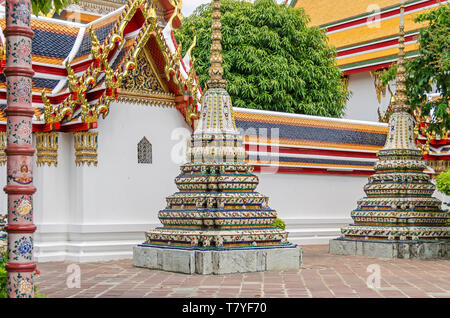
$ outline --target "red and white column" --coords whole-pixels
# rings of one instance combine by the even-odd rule
[[[6,26],[4,33],[6,40],[6,67],[4,71],[7,84],[7,147],[5,151],[7,155],[7,184],[4,190],[8,196],[8,224],[6,228],[8,235],[8,262],[6,266],[8,273],[7,293],[9,298],[27,298],[34,297],[34,284],[33,277],[36,266],[33,254],[33,237],[36,227],[33,223],[33,211],[32,196],[36,190],[33,186],[33,161],[34,149],[32,143],[32,119],[34,112],[32,108],[32,78],[34,74],[32,67],[31,53],[33,33],[30,27],[31,11],[31,0],[6,0]]]

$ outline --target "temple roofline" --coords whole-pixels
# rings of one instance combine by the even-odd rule
[[[388,123],[381,123],[377,122],[346,119],[336,118],[324,117],[308,115],[289,113],[280,112],[263,110],[252,109],[246,108],[233,107],[234,111],[240,113],[262,114],[271,116],[284,117],[303,119],[312,120],[318,120],[323,121],[340,123],[357,124],[373,126],[380,127],[388,127]]]

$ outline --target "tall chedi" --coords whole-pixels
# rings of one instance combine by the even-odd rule
[[[357,209],[350,213],[355,223],[341,229],[342,237],[338,239],[330,241],[330,253],[337,254],[357,255],[394,258],[450,258],[450,227],[446,225],[450,214],[441,210],[441,202],[432,196],[435,190],[434,184],[430,182],[430,177],[424,171],[426,167],[422,152],[415,146],[414,129],[415,123],[413,117],[409,112],[410,108],[407,102],[406,90],[405,63],[404,1],[402,1],[398,61],[398,69],[396,79],[396,90],[392,113],[389,123],[389,129],[385,146],[378,153],[378,160],[375,165],[375,174],[369,178],[369,182],[363,189],[368,196],[358,201]]]
[[[181,174],[175,179],[179,192],[167,197],[167,207],[157,214],[163,226],[146,232],[146,242],[134,248],[134,262],[136,266],[177,272],[207,274],[220,274],[238,272],[247,272],[282,269],[299,269],[301,261],[301,248],[287,242],[287,232],[273,226],[277,213],[268,207],[268,197],[255,191],[259,181],[253,173],[253,167],[246,164],[242,137],[236,128],[231,99],[225,88],[227,83],[223,78],[224,71],[222,65],[222,45],[220,0],[213,0],[212,5],[213,12],[210,78],[207,82],[208,88],[203,97],[201,115],[197,126],[189,141],[187,152],[187,163],[181,166]]]

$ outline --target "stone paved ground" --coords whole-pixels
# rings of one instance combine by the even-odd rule
[[[296,270],[213,276],[187,275],[137,268],[133,267],[131,260],[112,261],[80,264],[81,272],[81,288],[67,288],[67,267],[72,263],[64,262],[37,264],[41,274],[37,281],[39,291],[51,297],[150,297],[154,298],[169,297],[185,298],[190,297],[250,298],[269,297],[291,297],[295,298],[314,297],[322,298],[337,297],[443,297],[450,298],[450,260],[424,260],[382,259],[352,256],[328,255],[328,246],[304,246],[303,263],[301,270]],[[370,274],[366,268],[372,264],[378,264],[381,274],[380,289],[368,289],[366,282]]]

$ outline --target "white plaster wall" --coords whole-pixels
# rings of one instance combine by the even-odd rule
[[[289,241],[299,244],[328,244],[328,240],[339,236],[341,227],[353,222],[350,216],[351,211],[356,208],[357,200],[364,196],[363,187],[369,180],[364,176],[347,176],[304,174],[281,174],[258,174],[260,181],[257,191],[269,197],[269,206],[277,211],[278,217],[286,223],[286,229],[289,233]]]
[[[369,72],[358,73],[349,75],[349,89],[352,93],[349,100],[348,100],[344,118],[358,120],[373,121],[378,122],[378,115],[377,110],[379,106],[381,111],[384,115],[384,113],[389,103],[391,96],[388,90],[386,90],[386,96],[382,100],[380,105],[378,102],[374,81]]]
[[[48,165],[40,166],[36,166],[36,155],[34,158],[34,185],[37,190],[33,197],[33,204],[34,222],[37,226],[37,230],[35,234],[35,254],[38,259],[42,250],[46,250],[46,257],[61,260],[65,258],[65,246],[67,242],[67,228],[69,220],[71,184],[70,181],[70,172],[72,156],[72,135],[60,133],[58,137],[58,163],[57,167]],[[34,143],[36,138],[33,138]]]
[[[35,167],[35,184],[38,190],[34,198],[35,222],[38,226],[35,242],[35,257],[38,262],[53,261],[73,261],[77,262],[131,258],[133,246],[144,241],[144,232],[159,225],[157,212],[165,207],[165,198],[177,191],[174,180],[179,173],[180,162],[172,161],[172,150],[183,141],[170,139],[174,130],[190,131],[179,112],[175,109],[120,103],[113,103],[108,118],[99,122],[98,166],[75,167],[72,133],[59,134],[59,167]],[[286,223],[290,241],[299,244],[327,244],[330,239],[339,236],[341,227],[351,222],[350,213],[356,206],[356,201],[364,196],[363,187],[368,177],[301,174],[258,174],[260,181],[257,191],[269,197],[269,204]],[[144,136],[152,143],[153,165],[137,164],[137,144]],[[6,169],[3,165],[0,169],[1,187],[6,183]],[[0,207],[6,211],[6,195],[0,190]]]
[[[75,167],[72,134],[59,134],[58,167],[35,167],[35,185],[38,190],[34,197],[35,222],[37,226],[35,256],[38,262],[65,260],[78,262],[125,258],[131,257],[132,247],[144,240],[144,232],[158,225],[157,212],[165,206],[165,197],[177,191],[174,181],[179,172],[179,164],[171,160],[171,150],[179,141],[170,139],[173,130],[182,127],[187,129],[182,117],[177,110],[137,105],[113,104],[107,121],[101,121],[99,131],[99,167]],[[260,183],[257,191],[269,197],[269,205],[278,212],[278,216],[286,222],[290,241],[299,244],[327,244],[329,239],[337,237],[342,226],[352,222],[349,214],[356,206],[356,201],[364,196],[363,187],[368,177],[297,174],[258,174]],[[144,135],[153,145],[153,165],[137,165],[137,144]]]
[[[180,141],[171,140],[171,135],[174,130],[180,128],[188,129],[181,115],[175,108],[171,109],[119,103],[112,105],[110,118],[100,123],[99,136],[99,167],[85,167],[81,169],[84,173],[83,187],[85,202],[83,220],[85,224],[111,223],[120,224],[139,224],[153,222],[157,222],[157,212],[166,206],[165,197],[177,191],[174,179],[179,173],[179,165],[171,159],[172,148]],[[144,136],[152,143],[153,164],[137,164],[137,144]]]
[[[174,179],[179,173],[179,163],[172,160],[171,154],[174,147],[185,143],[178,139],[171,140],[173,131],[179,129],[190,132],[180,113],[174,108],[118,103],[112,103],[108,119],[99,121],[98,166],[74,166],[73,134],[60,134],[59,167],[36,167],[36,176],[38,192],[35,196],[35,209],[37,226],[35,258],[39,261],[69,260],[76,261],[89,261],[126,258],[131,257],[133,246],[144,241],[144,232],[160,224],[156,215],[166,204],[165,198],[177,191]],[[152,143],[153,164],[137,164],[137,144],[144,136]]]

